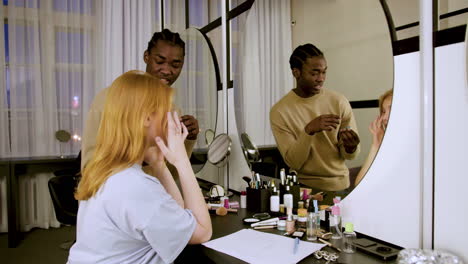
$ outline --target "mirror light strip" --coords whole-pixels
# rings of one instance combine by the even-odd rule
[[[433,249],[433,201],[434,179],[433,181],[434,171],[433,163],[434,143],[433,141],[434,137],[434,97],[433,72],[434,68],[433,59],[433,1],[419,0],[420,10],[420,69],[422,104],[421,114],[422,130],[420,134],[422,142],[421,157],[422,166],[421,181],[421,195],[420,220],[421,235],[420,247],[427,249]]]
[[[228,10],[227,9],[229,0],[222,0],[222,8],[221,13],[222,11],[222,38],[223,70],[222,86],[223,116],[223,132],[229,135],[228,130],[228,96],[227,92],[228,86],[228,66],[229,60],[228,53],[228,49],[230,49],[230,45],[228,45],[228,40],[227,36],[229,23],[227,19],[227,14]],[[227,192],[229,189],[228,179],[229,169],[229,160],[226,167],[225,165],[223,169],[224,171],[224,187]]]

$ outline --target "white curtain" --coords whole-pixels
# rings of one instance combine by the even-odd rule
[[[17,157],[46,156],[78,154],[81,143],[77,140],[71,140],[67,143],[61,143],[55,139],[55,131],[60,130],[66,130],[71,134],[80,137],[82,130],[82,121],[85,113],[82,102],[88,100],[82,91],[89,89],[94,89],[95,68],[94,57],[95,40],[93,6],[91,1],[64,1],[48,0],[24,1],[10,0],[7,7],[8,11],[9,80],[10,98],[11,156]]]
[[[172,32],[176,32],[180,33],[184,31],[186,27],[185,20],[185,0],[164,0],[164,27],[172,31]]]
[[[94,2],[90,0],[77,1],[69,0],[32,0],[28,1],[9,0],[3,11],[2,17],[7,19],[7,31],[0,37],[7,36],[7,40],[1,50],[2,55],[6,50],[8,55],[7,81],[6,90],[2,84],[1,95],[1,110],[0,149],[2,156],[19,157],[50,156],[70,155],[79,153],[83,120],[87,110],[83,108],[83,104],[88,104],[94,94],[87,92],[95,90],[95,61],[96,47],[95,10]],[[28,172],[28,174],[19,176],[20,230],[27,231],[35,227],[47,228],[58,226],[48,190],[47,182],[54,174]],[[65,130],[77,137],[63,144],[54,138],[57,130]],[[5,91],[9,91],[9,104],[5,105]],[[3,205],[3,182],[0,178],[0,187]],[[0,231],[6,231],[6,226],[1,222]],[[6,215],[6,208],[1,206],[2,215]],[[5,108],[9,109],[10,116],[5,116]],[[9,136],[4,128],[11,128]],[[4,64],[2,59],[2,70]]]
[[[143,59],[143,55],[148,43],[154,32],[160,30],[159,25],[155,17],[159,17],[159,1],[149,0],[140,0],[136,1],[126,0],[103,0],[97,2],[97,28],[98,34],[101,38],[98,45],[98,66],[100,74],[98,80],[98,89],[102,89],[108,86],[119,76],[125,72],[136,69],[144,71],[146,68]]]
[[[265,0],[256,0],[252,6],[246,18],[244,35],[241,39],[239,54],[239,63],[241,77],[240,84],[235,94],[237,123],[240,133],[246,132],[256,145],[265,145],[276,144],[271,131],[269,117],[269,112],[272,106],[288,92],[293,86],[293,79],[289,65],[289,58],[292,52],[292,47],[290,7],[290,1],[277,0],[273,1]]]

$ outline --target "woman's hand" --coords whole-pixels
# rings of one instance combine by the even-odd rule
[[[166,160],[170,163],[177,167],[180,163],[181,164],[188,162],[187,154],[185,148],[184,142],[188,134],[187,129],[183,123],[179,121],[179,118],[176,112],[168,112],[167,115],[168,124],[167,139],[167,145],[160,137],[156,137],[156,143]]]
[[[373,146],[378,147],[379,147],[382,141],[385,131],[383,128],[382,124],[382,120],[381,116],[378,116],[369,126],[369,130],[373,136],[373,143],[372,141]]]

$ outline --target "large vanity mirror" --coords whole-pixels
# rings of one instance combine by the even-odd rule
[[[369,129],[370,124],[380,116],[378,98],[393,87],[393,59],[392,42],[386,17],[381,1],[368,1],[364,0],[348,1],[326,1],[292,0],[291,5],[291,21],[292,48],[286,58],[259,58],[262,71],[269,72],[265,76],[262,72],[257,84],[251,77],[239,87],[235,87],[234,94],[236,105],[236,119],[239,135],[247,134],[253,144],[257,146],[262,157],[262,151],[267,150],[271,153],[272,146],[276,146],[276,142],[271,130],[270,121],[270,108],[297,86],[288,62],[293,50],[300,45],[312,43],[323,52],[327,64],[326,77],[322,89],[332,91],[343,95],[351,104],[356,126],[360,141],[360,153],[351,160],[346,160],[345,163],[350,172],[350,187],[338,193],[343,199],[354,187],[355,178],[361,167],[369,155],[372,142],[372,134]],[[274,68],[261,64],[266,62],[275,63],[282,60],[284,66]],[[284,80],[290,80],[290,85],[277,84],[278,75],[283,75]],[[247,27],[245,36],[256,41],[249,33]],[[262,56],[271,56],[271,54],[262,53]],[[248,41],[244,46],[250,47]],[[249,163],[247,154],[245,161]],[[245,51],[239,50],[240,55]],[[241,60],[240,65],[245,65]],[[250,26],[247,21],[246,27]]]
[[[183,114],[193,115],[198,121],[200,129],[197,140],[192,153],[191,160],[192,166],[195,172],[199,172],[203,167],[207,161],[208,143],[205,136],[207,131],[216,131],[217,107],[217,88],[220,83],[219,69],[217,63],[216,58],[208,38],[196,28],[189,28],[180,34],[185,43],[185,60],[183,69],[177,81],[174,85],[176,94],[174,103],[181,108]]]

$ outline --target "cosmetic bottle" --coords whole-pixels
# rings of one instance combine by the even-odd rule
[[[286,175],[285,170],[283,167],[280,171],[280,179],[278,185],[279,185],[277,189],[278,193],[278,194],[280,197],[280,202],[281,204],[284,203],[283,198],[283,194],[285,193],[285,189]]]
[[[290,192],[290,186],[287,185],[286,187],[286,191],[284,195],[283,196],[283,200],[286,208],[293,208],[293,196]]]
[[[293,217],[292,211],[292,207],[288,207],[290,208],[287,208],[287,213],[286,228],[286,232],[290,234],[292,234],[295,230],[295,221]]]
[[[354,227],[352,223],[346,223],[345,228],[345,232],[343,232],[344,241],[343,245],[344,245],[343,251],[346,253],[355,253],[356,249],[356,247],[354,243],[356,239],[356,234],[354,231]]]
[[[320,228],[318,219],[319,217],[319,215],[318,214],[314,212],[310,212],[308,216],[307,223],[307,230],[306,237],[307,235],[307,240],[312,241],[318,240],[317,239],[317,233],[319,228]]]
[[[340,209],[338,206],[334,205],[332,208],[332,212],[330,216],[329,223],[330,227],[330,231],[332,234],[332,239],[340,239],[342,238],[342,234],[341,230],[342,226],[341,220]]]
[[[304,201],[298,201],[298,209],[303,209],[304,207]]]
[[[270,197],[270,211],[276,213],[280,211],[280,201],[279,196],[277,192],[276,187],[273,187],[273,192],[271,196]]]
[[[296,224],[297,228],[301,228],[306,229],[307,227],[307,209],[302,208],[297,210],[297,216],[298,216]]]
[[[286,177],[285,170],[283,167],[280,171],[280,182],[281,180],[280,184],[282,185],[286,185],[285,184]]]
[[[293,175],[292,178],[293,185],[299,185],[298,181],[297,180],[297,176],[295,175]]]
[[[246,208],[247,200],[247,195],[246,191],[242,191],[240,197],[240,208]]]
[[[315,211],[315,207],[313,201],[315,201],[311,198],[310,197],[308,204],[307,202],[308,206],[307,209],[309,213],[314,213]]]

